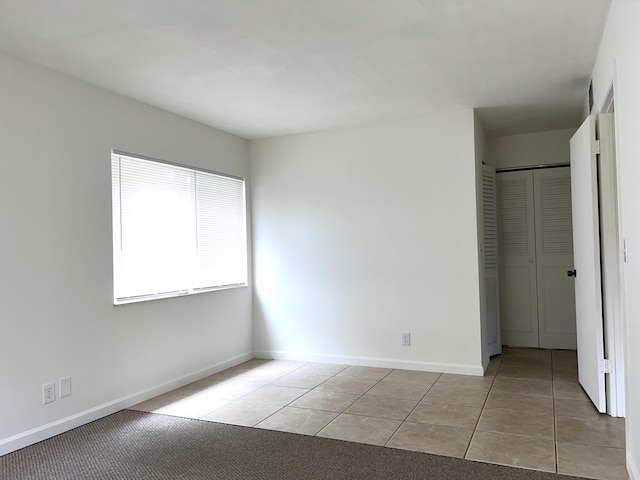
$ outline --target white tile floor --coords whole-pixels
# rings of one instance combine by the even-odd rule
[[[507,348],[503,355],[493,358],[485,376],[481,377],[351,366],[283,361],[253,360],[132,407],[137,410],[372,444],[494,463],[601,479],[626,479],[624,444],[624,420],[597,413],[577,382],[576,352]]]

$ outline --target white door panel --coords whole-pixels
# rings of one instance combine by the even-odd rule
[[[597,179],[597,163],[595,151],[595,116],[589,116],[570,140],[572,202],[573,224],[575,281],[576,317],[579,381],[599,411],[606,412],[605,379],[599,368],[599,361],[604,358],[603,320],[602,313],[598,204]]]
[[[571,187],[570,167],[534,170],[534,180],[536,232],[536,244],[539,332],[539,346],[543,348],[566,349],[576,349],[574,284],[573,279],[567,276],[567,270],[573,270],[573,253]]]
[[[485,302],[487,329],[487,351],[490,356],[502,353],[502,346],[500,326],[500,301],[498,259],[497,216],[496,207],[496,187],[495,168],[483,164],[483,246],[486,302]]]
[[[538,285],[540,326],[540,348],[576,350],[576,330],[574,288],[573,279],[567,276],[567,271],[573,269],[573,263],[563,265],[558,263],[551,265],[539,265]]]
[[[513,346],[538,347],[538,318],[536,293],[535,230],[533,200],[533,181],[530,171],[501,172],[497,177],[498,195],[498,224],[500,256],[500,294],[502,338],[504,344]]]

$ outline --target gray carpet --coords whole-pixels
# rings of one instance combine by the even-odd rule
[[[294,434],[243,427],[135,411],[125,410],[0,458],[0,479],[84,479],[271,479],[275,480],[326,479],[374,480],[379,479],[465,479],[560,480],[577,478],[394,449]]]

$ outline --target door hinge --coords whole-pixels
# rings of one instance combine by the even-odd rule
[[[600,146],[600,140],[595,140],[594,146],[595,150],[595,154],[599,154],[601,153]]]
[[[615,373],[615,365],[613,360],[607,359],[601,359],[599,362],[599,373],[604,374],[610,374]]]

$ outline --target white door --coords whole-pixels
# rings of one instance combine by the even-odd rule
[[[604,356],[603,326],[601,284],[598,210],[597,167],[595,127],[595,116],[590,115],[571,138],[570,145],[572,205],[574,249],[576,318],[579,381],[600,413],[606,411],[605,376],[599,365]]]
[[[567,270],[573,270],[572,210],[571,197],[571,173],[568,167],[533,170],[536,232],[536,259],[539,331],[539,344],[540,348],[576,350],[576,332],[574,286],[573,278],[567,276]]]
[[[533,178],[530,171],[516,171],[497,174],[498,211],[500,290],[501,320],[503,344],[524,347],[538,347],[538,305],[536,289],[535,230],[533,196]]]
[[[489,356],[500,354],[502,350],[500,323],[499,276],[498,265],[498,250],[496,201],[495,168],[483,164],[483,236],[484,250],[486,307],[487,337],[487,349]]]

